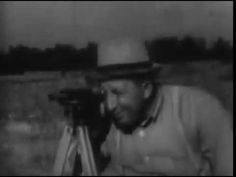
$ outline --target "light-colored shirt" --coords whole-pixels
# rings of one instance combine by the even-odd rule
[[[233,128],[231,124],[231,115],[227,112],[216,98],[209,94],[201,90],[192,87],[176,86],[161,86],[149,113],[152,117],[152,122],[147,127],[139,126],[131,135],[124,134],[113,125],[111,127],[106,139],[101,148],[102,152],[106,155],[111,156],[111,162],[101,175],[195,175],[233,175]]]

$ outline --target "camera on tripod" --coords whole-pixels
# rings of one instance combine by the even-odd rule
[[[96,91],[93,90],[88,88],[76,88],[78,89],[70,88],[66,88],[68,89],[63,89],[58,92],[50,94],[48,96],[50,101],[56,101],[61,105],[64,107],[65,114],[68,115],[72,114],[71,116],[73,119],[73,124],[75,125],[79,125],[83,124],[88,125],[96,123],[99,119],[97,118],[102,116],[100,106],[104,99],[104,95],[100,90]]]
[[[71,88],[67,88],[48,95],[49,100],[57,102],[64,107],[65,113],[69,119],[68,120],[69,126],[67,123],[66,127],[73,130],[68,133],[66,128],[62,137],[56,158],[54,169],[55,175],[62,175],[67,174],[81,176],[82,172],[83,173],[94,176],[101,167],[97,166],[97,162],[102,160],[102,156],[100,154],[100,148],[101,144],[104,140],[109,129],[109,121],[106,119],[102,119],[101,108],[100,106],[104,99],[104,94],[99,90],[96,91],[91,89],[85,88],[79,88],[75,89]],[[79,146],[75,146],[78,152],[71,157],[75,160],[68,170],[63,164],[67,163],[66,159],[67,159],[68,150],[71,145],[72,139],[75,139]]]

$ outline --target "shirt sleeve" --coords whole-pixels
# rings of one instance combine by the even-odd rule
[[[106,167],[99,175],[100,176],[123,176],[123,173],[122,168],[120,164],[114,161],[114,159],[111,159],[112,154],[111,149],[111,148],[115,148],[113,147],[115,144],[113,142],[115,138],[114,137],[114,130],[115,130],[114,126],[112,126],[106,138],[106,139],[102,144],[100,149],[103,155],[108,158],[109,156],[110,160]]]
[[[103,170],[99,176],[122,176],[122,168],[118,163],[114,163],[113,160],[114,159],[110,159],[109,163],[108,164],[104,170]],[[104,156],[109,157],[111,157],[111,155],[109,151],[108,150],[107,144],[108,143],[104,142],[101,147],[101,152],[102,152]]]
[[[195,114],[197,121],[197,128],[199,133],[203,157],[209,161],[211,169],[214,175],[233,175],[233,128],[231,122],[232,117],[228,111],[223,107],[218,99],[210,95],[206,94],[207,95],[200,95],[194,98],[196,103],[195,108]]]
[[[109,163],[109,164],[105,169],[100,175],[101,176],[123,176],[122,169],[122,167],[121,166],[117,164]]]

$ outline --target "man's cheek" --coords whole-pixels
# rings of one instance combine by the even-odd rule
[[[131,120],[135,119],[136,111],[132,108],[133,107],[127,106],[123,108],[123,117],[125,117],[125,119]]]

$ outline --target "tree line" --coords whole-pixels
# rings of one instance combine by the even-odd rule
[[[91,68],[96,66],[97,50],[97,44],[94,42],[89,42],[87,46],[84,48],[77,49],[77,48],[71,45],[65,44],[57,44],[52,48],[41,49],[28,47],[24,45],[10,46],[7,54],[0,50],[0,74],[15,74],[22,73],[25,71],[63,71],[83,69]],[[194,61],[199,61],[218,60],[224,62],[233,62],[233,48],[230,43],[222,38],[218,38],[211,47],[206,47],[206,41],[202,38],[195,38],[191,36],[185,36],[184,38],[180,39],[176,37],[167,37],[159,38],[151,40],[145,42],[150,57],[152,61],[163,63],[179,62]]]
[[[206,41],[202,38],[196,38],[189,36],[185,36],[184,38],[180,39],[176,37],[165,37],[148,41],[146,42],[149,53],[151,58],[155,61],[159,61],[163,63],[175,62],[196,61],[221,60],[220,61],[224,62],[228,62],[232,61],[233,57],[233,48],[230,44],[230,42],[223,39],[224,38],[219,38],[209,47],[206,46]]]

